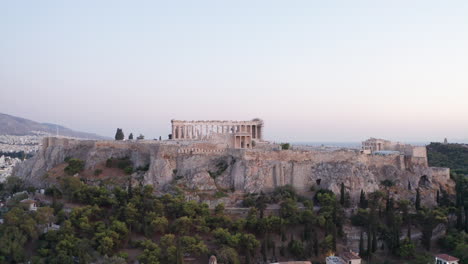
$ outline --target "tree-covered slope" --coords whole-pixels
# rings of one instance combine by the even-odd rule
[[[468,145],[460,144],[450,144],[432,143],[427,146],[428,157],[428,161],[430,166],[439,167],[447,167],[451,169],[455,173],[460,174],[464,174],[468,175]]]

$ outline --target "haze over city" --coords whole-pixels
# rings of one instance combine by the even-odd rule
[[[130,2],[110,1],[7,1],[0,4],[0,112],[43,122],[56,123],[75,129],[112,137],[117,127],[123,128],[125,133],[144,134],[147,138],[168,137],[171,119],[192,120],[246,120],[262,117],[267,128],[265,139],[277,141],[359,141],[371,136],[404,141],[468,140],[468,2],[461,1],[254,1],[221,2],[217,1],[134,1]]]

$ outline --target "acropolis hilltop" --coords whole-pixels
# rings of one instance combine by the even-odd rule
[[[432,168],[428,166],[425,147],[393,142],[372,138],[363,142],[361,150],[344,148],[326,150],[294,145],[288,149],[283,149],[281,145],[263,140],[265,126],[261,118],[248,121],[193,121],[171,120],[171,133],[168,140],[128,140],[124,141],[106,140],[80,140],[50,137],[44,139],[42,146],[37,155],[15,170],[16,174],[40,184],[39,178],[52,168],[62,163],[65,158],[71,156],[84,160],[89,171],[110,158],[131,158],[134,167],[147,167],[148,171],[139,176],[147,184],[151,184],[157,189],[164,189],[176,180],[186,188],[195,190],[214,191],[221,187],[243,193],[273,190],[279,186],[290,185],[300,192],[307,191],[312,185],[338,192],[342,182],[348,187],[352,198],[356,198],[361,190],[370,191],[378,190],[381,181],[390,180],[402,188],[423,186],[433,188],[450,189],[451,184],[448,168]],[[434,200],[432,191],[426,197],[429,202]],[[402,191],[397,195],[405,195],[406,191]]]

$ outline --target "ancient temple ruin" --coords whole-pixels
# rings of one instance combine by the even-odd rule
[[[225,142],[230,146],[236,148],[244,148],[248,149],[253,147],[254,142],[262,141],[263,135],[263,121],[260,119],[254,119],[250,121],[221,121],[217,120],[209,121],[201,121],[199,120],[193,121],[171,120],[172,126],[172,140],[201,140],[221,142]]]

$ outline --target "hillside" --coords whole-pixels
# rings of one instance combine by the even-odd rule
[[[468,175],[468,145],[464,144],[450,144],[432,143],[427,146],[428,158],[428,162],[430,166],[439,167],[447,167],[451,169],[451,171],[455,173]]]
[[[19,135],[17,136],[31,135],[35,131],[39,131],[55,135],[57,132],[57,128],[61,136],[66,136],[71,137],[91,139],[106,139],[106,138],[95,134],[83,132],[75,131],[65,127],[59,125],[47,123],[41,123],[26,119],[18,117],[0,113],[0,135]]]

